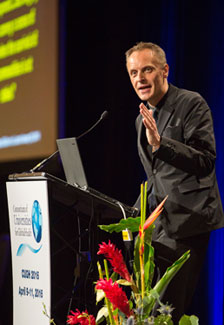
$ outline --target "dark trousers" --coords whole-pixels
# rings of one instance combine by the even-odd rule
[[[165,304],[167,303],[175,308],[172,313],[172,317],[174,324],[178,324],[179,320],[186,312],[191,302],[200,274],[208,245],[210,233],[201,234],[193,237],[180,240],[174,240],[167,237],[165,233],[159,238],[159,242],[154,240],[152,244],[155,250],[155,266],[154,285],[162,276],[168,267],[172,265],[183,253],[190,249],[190,257],[174,277],[164,292],[161,297],[161,301]],[[158,314],[156,310],[160,306],[154,307],[154,315]]]

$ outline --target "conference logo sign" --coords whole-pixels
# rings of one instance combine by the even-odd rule
[[[38,244],[41,240],[42,236],[42,214],[40,206],[38,201],[36,199],[33,204],[32,213],[32,224],[33,234],[36,241]]]
[[[25,232],[28,234],[27,236],[33,237],[38,247],[36,248],[32,247],[30,244],[26,243],[22,243],[19,247],[16,255],[19,256],[23,255],[23,254],[27,248],[33,253],[35,254],[39,252],[42,246],[41,242],[43,229],[43,218],[41,208],[39,203],[36,199],[33,203],[32,208],[31,217],[27,218],[23,218],[27,220],[26,224],[30,227],[32,226],[32,231],[28,230]]]

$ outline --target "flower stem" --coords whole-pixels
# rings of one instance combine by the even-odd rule
[[[97,263],[97,264],[99,276],[100,279],[103,279],[103,275],[101,266],[98,260]]]
[[[140,265],[141,281],[141,289],[142,301],[145,295],[145,285],[144,268],[144,234],[143,232],[141,239],[139,249],[139,255]]]
[[[105,301],[107,306],[110,322],[110,324],[115,325],[115,322],[113,316],[112,310],[112,306],[108,298],[105,295]],[[104,259],[104,266],[107,280],[109,280],[109,272],[108,267],[107,260]]]
[[[146,217],[146,212],[147,194],[147,182],[145,182],[145,185],[141,184],[141,235],[139,249],[139,258],[140,264],[141,282],[141,291],[142,299],[144,298],[145,294],[145,286],[144,267],[144,225]]]
[[[144,203],[143,196],[143,184],[141,184],[141,224],[140,222],[141,226],[141,229],[143,229],[143,224],[144,226],[143,219],[143,201]]]
[[[146,211],[147,195],[147,181],[145,182],[144,193],[144,199],[143,208],[142,227],[143,228],[145,222],[146,216]]]
[[[107,261],[108,260],[104,259],[104,266],[106,275],[106,279],[109,280],[109,273]]]

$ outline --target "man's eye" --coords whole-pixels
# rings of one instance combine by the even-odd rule
[[[131,71],[131,76],[133,77],[137,75],[137,71]]]
[[[144,70],[147,72],[152,72],[154,70],[150,67],[148,67]]]

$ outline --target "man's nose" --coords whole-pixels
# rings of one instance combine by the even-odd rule
[[[137,79],[138,81],[142,81],[145,80],[144,72],[140,71],[139,71],[137,75]]]

